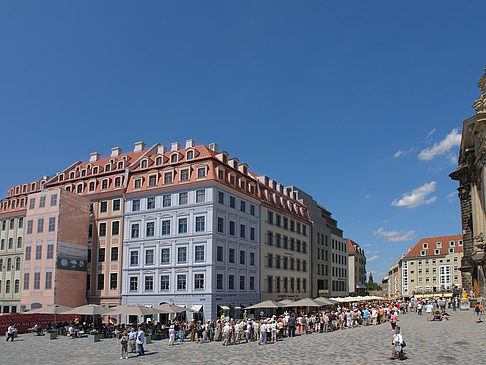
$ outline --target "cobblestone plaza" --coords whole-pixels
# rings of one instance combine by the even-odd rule
[[[3,339],[0,354],[0,365],[27,364],[55,364],[68,362],[78,364],[160,363],[179,364],[199,363],[206,364],[254,364],[258,363],[273,364],[383,364],[394,363],[389,358],[391,351],[392,332],[389,323],[377,326],[363,327],[321,334],[314,334],[285,339],[277,343],[259,346],[255,343],[225,346],[220,342],[199,344],[186,342],[169,348],[167,340],[155,341],[145,346],[147,352],[144,357],[138,357],[134,354],[127,360],[120,360],[120,343],[114,339],[103,339],[97,343],[89,343],[87,338],[73,339],[62,337],[52,341],[29,334],[21,334],[16,341],[7,343]],[[478,364],[486,362],[486,345],[483,339],[485,323],[476,323],[474,313],[470,310],[461,312],[451,312],[450,320],[427,322],[426,317],[411,313],[401,316],[399,321],[404,339],[407,344],[406,351],[408,358],[404,363],[421,364],[452,364],[465,363]]]

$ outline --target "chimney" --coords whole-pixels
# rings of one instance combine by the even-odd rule
[[[195,147],[195,143],[194,140],[190,139],[189,139],[185,141],[185,149],[193,147]]]
[[[163,145],[159,145],[157,151],[158,154],[164,154],[166,151],[167,150],[165,146]]]
[[[134,145],[134,151],[132,152],[138,152],[142,151],[145,147],[145,144],[144,143],[140,141],[141,142],[136,142]]]
[[[121,150],[122,151],[120,147],[115,147],[111,149],[111,157],[117,157],[121,154]]]
[[[177,142],[175,142],[171,144],[171,152],[178,151],[180,148],[180,144]]]
[[[98,160],[100,155],[98,154],[100,153],[94,152],[90,154],[90,158],[89,160],[90,162],[94,162]]]
[[[218,153],[218,144],[217,144],[213,142],[214,143],[209,144],[209,149],[210,149],[216,153]]]

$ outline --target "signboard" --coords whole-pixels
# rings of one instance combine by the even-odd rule
[[[82,271],[87,271],[87,246],[82,246],[74,244],[63,242],[58,242],[57,247],[57,251],[56,268],[61,270]]]
[[[0,334],[5,334],[5,333],[10,325],[14,324],[17,329],[19,333],[23,333],[29,328],[31,328],[38,323],[42,325],[44,329],[48,323],[54,324],[54,314],[6,314],[4,315],[0,315]],[[73,321],[76,315],[62,314],[56,314],[56,322],[69,322]]]

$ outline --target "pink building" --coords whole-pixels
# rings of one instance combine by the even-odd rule
[[[71,307],[75,307],[85,304],[86,296],[86,278],[89,218],[89,200],[85,198],[58,188],[44,190],[38,193],[30,194],[27,206],[24,253],[23,284],[21,295],[21,308],[26,309],[33,309],[52,304],[58,304]]]

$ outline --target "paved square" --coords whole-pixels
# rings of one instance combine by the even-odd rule
[[[62,337],[52,341],[29,334],[20,335],[17,341],[6,343],[3,336],[1,342],[0,365],[27,364],[142,364],[157,363],[180,364],[200,363],[223,364],[354,364],[387,364],[400,361],[390,361],[392,334],[390,324],[386,323],[378,326],[362,327],[324,334],[314,334],[285,339],[277,343],[259,346],[255,343],[226,346],[219,342],[201,344],[191,343],[168,347],[168,340],[156,341],[145,346],[148,354],[142,358],[133,357],[127,360],[120,360],[120,343],[114,339],[105,339],[97,343],[89,343],[87,338],[73,339]],[[419,316],[415,313],[409,313],[401,316],[399,321],[404,339],[407,343],[406,352],[409,358],[403,363],[420,364],[456,364],[460,363],[481,364],[486,363],[486,342],[484,338],[486,323],[476,323],[473,310],[461,312],[451,312],[450,321],[427,322],[424,316]]]

